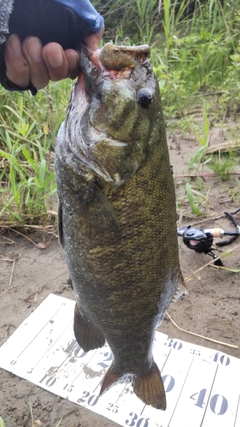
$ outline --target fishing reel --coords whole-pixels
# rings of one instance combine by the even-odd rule
[[[226,218],[233,223],[235,227],[235,231],[226,231],[220,228],[202,229],[197,229],[190,226],[181,227],[177,229],[177,234],[183,238],[183,242],[188,248],[193,250],[199,253],[203,253],[207,254],[211,256],[216,260],[214,264],[222,266],[222,262],[214,252],[212,246],[214,238],[221,238],[224,236],[231,236],[230,238],[219,242],[216,242],[216,246],[222,246],[230,244],[240,236],[240,226],[234,217],[234,215],[240,211],[239,209],[233,213],[225,212]]]

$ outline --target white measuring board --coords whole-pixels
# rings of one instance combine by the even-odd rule
[[[0,349],[0,367],[41,387],[53,393],[85,407],[110,419],[122,426],[132,427],[240,427],[240,360],[224,353],[171,338],[157,331],[154,346],[154,358],[161,371],[167,398],[167,410],[164,412],[145,405],[135,396],[130,383],[122,383],[115,385],[99,398],[100,386],[105,373],[112,360],[112,354],[108,345],[96,350],[85,353],[76,342],[73,332],[73,315],[75,302],[68,299],[50,294],[43,302],[19,327]]]

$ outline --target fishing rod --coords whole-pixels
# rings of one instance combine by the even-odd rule
[[[235,227],[235,230],[227,231],[220,228],[214,228],[198,229],[188,226],[177,228],[177,232],[178,236],[182,237],[184,243],[188,248],[193,250],[199,253],[203,253],[207,254],[211,256],[215,259],[219,257],[213,252],[212,244],[214,238],[223,238],[223,236],[232,236],[228,239],[224,239],[223,241],[216,242],[216,246],[224,246],[229,244],[236,240],[240,235],[240,226],[234,216],[234,215],[240,211],[240,208],[236,211],[231,213],[229,212],[224,212],[228,220],[232,222]],[[222,261],[219,259],[214,262],[214,264],[223,266]]]

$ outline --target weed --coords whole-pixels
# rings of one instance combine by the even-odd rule
[[[220,1],[209,0],[205,2],[196,2],[198,6],[192,17],[186,17],[186,10],[191,2],[182,0],[180,10],[176,13],[175,1],[165,0],[164,5],[163,33],[156,39],[152,54],[155,71],[160,82],[164,108],[174,108],[170,112],[166,110],[170,118],[184,107],[189,107],[190,103],[196,103],[197,97],[216,91],[224,87],[224,95],[221,99],[222,107],[234,100],[228,91],[234,91],[238,100],[237,84],[239,69],[239,63],[238,50],[239,43],[236,30],[239,26],[240,19],[237,13],[233,14],[234,2],[226,3],[223,8]]]
[[[8,185],[3,185],[0,192],[5,202],[0,212],[0,216],[6,213],[11,221],[13,216],[20,218],[22,213],[26,217],[36,217],[45,213],[47,209],[46,200],[52,196],[56,191],[53,170],[49,170],[49,166],[52,168],[53,159],[50,155],[50,153],[45,151],[39,141],[29,144],[27,148],[24,144],[18,144],[16,140],[12,144],[12,153],[0,149],[0,156],[4,157],[5,169],[4,175],[2,178],[3,182],[8,180]],[[46,159],[47,154],[49,158],[49,164]]]
[[[230,152],[223,154],[219,151],[219,153],[212,156],[207,166],[211,169],[220,177],[222,181],[227,181],[230,177],[232,171],[236,168],[237,164],[236,156],[235,154]]]
[[[31,421],[32,427],[39,427],[37,426],[41,427],[42,425],[42,424],[39,420],[35,421],[34,420],[32,406],[30,403],[29,407],[30,405],[30,409]],[[0,418],[0,427],[7,427],[4,422],[1,416]],[[57,423],[55,427],[60,427],[61,422],[63,417],[61,417],[59,421]]]
[[[206,108],[204,108],[203,111],[203,134],[201,135],[197,128],[196,131],[195,131],[199,142],[201,147],[205,147],[205,149],[208,145],[209,139],[209,133],[210,125],[208,115]]]
[[[191,185],[187,183],[185,188],[187,197],[188,199],[191,210],[192,213],[197,216],[204,215],[206,214],[209,208],[209,202],[208,195],[205,195],[196,190],[193,189]],[[203,207],[205,207],[204,211]]]
[[[0,135],[0,215],[2,222],[13,225],[18,224],[22,225],[26,222],[34,224],[39,223],[44,224],[48,217],[47,213],[52,196],[56,193],[56,188],[53,169],[54,154],[53,147],[55,138],[59,125],[63,119],[69,93],[69,84],[62,82],[63,87],[67,87],[64,100],[62,91],[57,96],[55,85],[51,86],[49,90],[41,92],[35,97],[27,93],[23,95],[17,93],[9,94],[2,89],[4,101],[0,107],[1,116]],[[56,99],[54,109],[51,92],[56,95]]]
[[[240,203],[239,202],[239,181],[235,184],[237,185],[233,188],[227,188],[227,190],[229,194],[233,201]]]
[[[62,416],[56,425],[56,427],[59,427],[63,418]]]
[[[140,39],[142,42],[150,44],[152,39],[156,32],[156,21],[151,22],[151,20],[145,18],[151,16],[154,14],[156,7],[156,0],[150,0],[146,1],[139,0],[135,0],[135,6],[137,13],[137,19],[136,17],[137,26],[140,37]]]
[[[33,409],[31,403],[29,405],[29,409],[31,417],[31,421],[32,427],[36,427],[39,426],[39,427],[43,426],[40,420],[38,420],[34,421]],[[59,427],[63,418],[62,416],[57,423],[55,427]]]
[[[192,131],[192,126],[193,118],[191,117],[185,117],[181,118],[178,122],[178,128],[182,131],[188,133],[191,131]]]
[[[195,131],[200,147],[191,159],[189,165],[189,170],[193,167],[199,167],[200,163],[203,163],[203,158],[205,154],[208,147],[209,141],[209,133],[210,125],[207,111],[206,107],[204,107],[203,112],[203,130],[202,134],[196,127]],[[210,160],[208,157],[208,159],[204,161],[204,164],[208,163]]]
[[[158,0],[130,0],[123,5],[122,0],[117,0],[113,1],[109,0],[95,0],[93,3],[97,9],[105,17],[105,26],[106,28],[105,37],[109,42],[109,39],[122,41],[126,39],[131,40],[132,44],[146,43],[150,44],[153,38],[160,28],[159,13]]]

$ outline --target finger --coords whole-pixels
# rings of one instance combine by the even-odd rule
[[[32,85],[38,89],[44,88],[43,87],[47,86],[49,80],[48,71],[42,57],[42,44],[40,40],[36,37],[30,36],[25,39],[22,44],[22,49],[23,53],[27,60],[30,67],[30,78]]]
[[[49,76],[52,81],[58,81],[67,77],[68,73],[68,62],[63,50],[59,43],[51,42],[44,46],[42,52],[42,56],[47,67]]]
[[[72,49],[68,49],[64,51],[68,64],[68,77],[72,79],[74,79],[79,76],[80,73],[79,58],[78,52]]]
[[[20,39],[17,34],[12,34],[7,40],[4,51],[4,58],[6,66],[6,75],[9,80],[16,85],[23,88],[28,86],[30,82],[30,68],[28,63],[22,52],[22,48]]]
[[[99,33],[95,34],[93,34],[84,38],[84,40],[89,49],[93,51],[97,50],[98,47],[101,39],[104,32],[104,28],[103,26]]]

